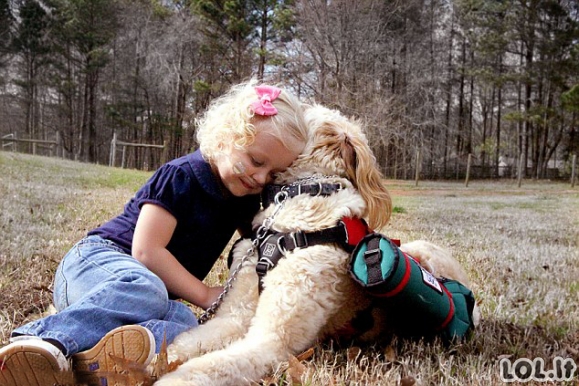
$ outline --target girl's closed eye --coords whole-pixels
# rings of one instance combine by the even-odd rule
[[[250,157],[252,164],[256,167],[260,167],[264,165],[264,162],[259,160],[254,157]]]

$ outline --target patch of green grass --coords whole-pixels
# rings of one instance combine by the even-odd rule
[[[392,213],[405,213],[407,212],[405,208],[400,206],[394,206],[392,209]]]
[[[100,188],[123,188],[134,190],[141,186],[152,173],[143,171],[128,169],[112,168],[100,165],[88,164],[54,158],[32,156],[16,153],[0,153],[0,159],[9,176],[17,175],[31,181],[38,178],[46,179],[50,175],[50,179],[43,182],[50,186],[61,186],[65,188],[95,189]]]
[[[570,284],[569,290],[569,294],[574,296],[579,294],[579,282],[575,281]]]
[[[151,174],[150,172],[143,172],[143,171],[101,167],[96,170],[97,172],[86,173],[76,177],[75,181],[83,187],[86,188],[124,188],[131,189],[136,191],[146,180]]]
[[[504,203],[500,203],[494,202],[496,203],[490,203],[489,205],[491,209],[496,210],[501,210],[508,206]]]

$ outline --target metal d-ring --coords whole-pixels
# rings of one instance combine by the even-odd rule
[[[281,242],[283,239],[283,237],[279,237],[276,244],[277,244],[278,249],[282,256],[286,256],[287,251],[285,247],[285,246],[282,245]]]
[[[322,189],[323,189],[321,181],[318,181],[317,183],[319,188],[318,191],[318,192],[315,197],[317,197],[321,195],[322,193]]]

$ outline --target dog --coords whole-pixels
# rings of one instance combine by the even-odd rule
[[[237,243],[232,251],[233,261],[230,272],[236,272],[235,281],[212,319],[197,327],[181,334],[167,347],[170,360],[184,362],[177,369],[161,377],[155,384],[159,386],[202,385],[241,385],[254,383],[291,356],[310,348],[317,340],[337,335],[361,312],[370,308],[373,302],[362,287],[351,278],[348,268],[350,253],[338,242],[321,243],[286,251],[275,267],[263,277],[261,293],[256,268],[259,264],[257,249],[252,240],[245,239]],[[304,151],[287,171],[277,175],[273,184],[294,187],[305,181],[310,186],[339,186],[328,194],[298,194],[294,196],[281,194],[254,218],[254,225],[258,230],[266,224],[275,232],[312,232],[333,227],[344,218],[364,218],[371,229],[380,229],[388,223],[392,206],[390,197],[360,124],[337,111],[318,105],[307,108],[306,117],[311,134]],[[470,283],[464,270],[446,251],[424,240],[401,245],[402,250],[410,254],[431,273],[458,280],[469,287]],[[375,323],[374,327],[360,334],[359,339],[371,341],[386,333],[385,323]],[[384,318],[375,314],[376,320]]]

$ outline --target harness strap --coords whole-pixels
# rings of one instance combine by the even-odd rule
[[[311,245],[314,245],[335,242],[344,245],[347,239],[347,232],[344,224],[340,222],[337,226],[316,231],[310,232],[297,231],[297,232],[282,233],[280,245],[286,251],[292,251],[297,248],[305,248]]]
[[[322,244],[337,243],[346,251],[351,252],[354,248],[369,231],[367,224],[363,219],[344,217],[336,226],[316,231],[308,232],[301,231],[291,232],[273,232],[265,238],[259,247],[259,259],[256,267],[256,271],[259,277],[259,287],[261,292],[263,278],[269,270],[273,269],[286,252],[290,252],[298,248],[305,248],[309,246]]]
[[[279,260],[283,257],[285,252],[280,249],[280,239],[285,235],[282,233],[271,233],[263,240],[259,247],[259,259],[256,266],[256,272],[260,278],[259,283],[259,289],[261,293],[262,278],[267,272],[276,266]]]
[[[364,253],[364,260],[366,264],[368,272],[368,284],[370,285],[381,282],[383,279],[383,275],[381,267],[382,257],[382,253],[380,249],[380,237],[375,237],[368,240],[368,244],[367,249]]]
[[[307,194],[311,196],[327,196],[344,189],[341,183],[316,183],[312,184],[284,185],[269,185],[262,191],[262,201],[264,208],[275,202],[275,196],[283,190],[287,192],[289,198],[297,196],[301,194]]]

